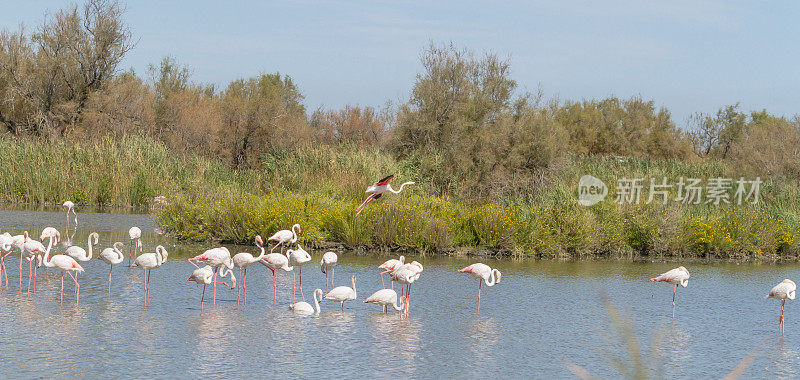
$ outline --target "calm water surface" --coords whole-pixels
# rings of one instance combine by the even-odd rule
[[[80,228],[72,240],[85,247],[88,232],[100,232],[100,250],[116,241],[128,242],[127,229],[135,224],[143,229],[145,251],[152,252],[158,243],[167,246],[171,260],[152,272],[150,307],[142,308],[142,271],[124,266],[114,267],[111,294],[106,293],[108,266],[97,259],[83,265],[80,306],[75,305],[73,285],[66,285],[64,306],[59,308],[60,271],[41,268],[37,294],[18,292],[18,254],[7,257],[10,287],[0,289],[0,374],[27,377],[224,377],[228,378],[294,376],[441,378],[445,377],[572,378],[566,363],[576,363],[595,375],[611,378],[620,377],[609,360],[615,356],[628,357],[616,335],[610,334],[609,319],[601,297],[605,294],[630,317],[644,355],[652,358],[654,373],[674,378],[721,378],[750,352],[758,356],[743,378],[800,378],[800,307],[791,301],[786,304],[786,338],[777,337],[779,302],[763,298],[770,288],[785,278],[800,279],[796,265],[689,265],[692,277],[688,288],[678,290],[676,322],[670,322],[672,287],[648,282],[647,278],[677,266],[667,263],[500,261],[482,260],[503,272],[502,282],[493,288],[483,287],[481,315],[475,313],[477,281],[455,272],[474,260],[450,258],[413,258],[425,263],[425,271],[412,289],[413,306],[410,318],[380,314],[377,306],[360,302],[381,287],[376,266],[389,257],[379,254],[367,256],[341,255],[335,272],[337,285],[349,285],[349,275],[356,274],[359,301],[346,303],[344,312],[338,311],[338,304],[325,303],[320,316],[295,316],[286,309],[291,299],[291,274],[279,273],[278,306],[272,306],[271,272],[259,265],[250,266],[247,307],[236,309],[236,290],[218,288],[217,308],[199,308],[200,289],[185,280],[194,268],[184,257],[201,253],[204,246],[178,244],[153,232],[158,226],[146,215],[80,213]],[[37,236],[45,225],[65,230],[64,212],[0,211],[0,227],[15,234],[27,229]],[[304,286],[309,302],[312,289],[324,287],[324,278],[316,264],[305,269]],[[232,252],[255,251],[255,247],[231,247]],[[314,264],[324,252],[312,251]]]

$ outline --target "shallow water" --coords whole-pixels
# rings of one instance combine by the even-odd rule
[[[278,306],[272,306],[272,279],[269,270],[257,264],[249,268],[247,308],[236,308],[237,291],[218,287],[216,308],[210,308],[211,287],[206,290],[206,308],[199,309],[201,290],[185,280],[195,267],[180,258],[198,254],[204,247],[179,244],[154,232],[157,226],[147,215],[79,213],[79,230],[72,240],[85,247],[88,232],[100,232],[99,250],[117,241],[127,242],[127,229],[134,224],[143,229],[145,251],[152,252],[156,244],[166,245],[171,260],[152,272],[150,306],[142,308],[142,271],[124,266],[114,267],[111,294],[107,293],[108,266],[97,259],[84,264],[86,272],[80,275],[80,305],[75,304],[74,284],[67,278],[63,308],[59,306],[60,273],[53,269],[40,268],[36,295],[26,293],[27,268],[21,293],[18,284],[18,255],[8,255],[9,287],[0,290],[0,373],[25,377],[171,377],[318,376],[434,378],[460,376],[470,377],[571,378],[567,363],[575,363],[595,375],[611,378],[620,377],[609,359],[616,354],[628,359],[619,337],[609,332],[610,322],[601,297],[606,294],[632,321],[638,340],[655,373],[676,378],[721,378],[749,353],[757,355],[744,378],[799,378],[800,370],[800,309],[791,301],[786,304],[786,338],[777,337],[779,301],[763,299],[770,288],[785,278],[799,279],[797,265],[690,265],[692,276],[688,287],[678,289],[675,324],[671,322],[672,287],[646,280],[677,265],[615,262],[484,261],[504,273],[500,285],[483,288],[480,316],[476,312],[477,281],[454,271],[474,261],[466,259],[410,257],[426,264],[421,278],[412,288],[412,309],[409,318],[381,314],[378,306],[360,302],[381,286],[377,268],[388,256],[341,254],[335,273],[335,285],[349,285],[349,275],[357,275],[358,301],[347,303],[342,313],[336,304],[325,302],[320,316],[295,316],[286,309],[291,299],[291,274],[278,273]],[[0,227],[15,234],[27,228],[36,238],[44,226],[56,226],[64,233],[64,212],[0,211]],[[304,291],[309,302],[314,288],[324,288],[324,278],[316,264],[304,269]],[[231,252],[255,251],[255,247],[232,247]],[[317,264],[323,251],[310,251]]]

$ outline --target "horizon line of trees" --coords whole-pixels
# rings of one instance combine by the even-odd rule
[[[737,104],[722,107],[716,114],[695,114],[690,120],[690,130],[679,129],[668,110],[640,97],[572,101],[544,100],[541,93],[518,93],[517,83],[510,75],[510,62],[492,53],[477,54],[454,46],[430,44],[421,54],[422,70],[418,75],[407,102],[378,109],[349,104],[341,109],[318,109],[309,113],[303,103],[304,95],[290,76],[276,72],[233,81],[223,88],[193,82],[191,69],[170,56],[149,68],[146,78],[119,68],[121,60],[136,44],[123,19],[124,9],[116,0],[90,0],[82,6],[74,5],[48,17],[33,30],[0,31],[0,128],[7,134],[45,139],[82,138],[108,134],[140,134],[159,139],[180,152],[218,158],[237,168],[258,166],[262,155],[306,144],[346,144],[360,148],[382,149],[400,159],[411,160],[442,194],[459,193],[479,197],[524,192],[567,154],[628,156],[691,160],[722,160],[748,172],[797,178],[800,172],[800,120],[771,115],[764,110],[744,113]]]

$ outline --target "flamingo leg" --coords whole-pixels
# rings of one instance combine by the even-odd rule
[[[22,265],[23,255],[21,250],[19,265],[19,284],[18,293],[21,292],[22,276]]]
[[[293,281],[293,303],[297,302],[296,301],[296,287],[295,276],[294,271],[292,271]]]
[[[244,274],[242,278],[242,283],[241,285],[243,289],[244,304],[246,305],[246,282],[247,274],[246,276],[247,271],[247,267],[245,267],[244,270]]]
[[[331,287],[333,284],[335,272],[335,265],[331,270]]]
[[[477,309],[477,313],[480,314],[480,309],[481,291],[482,283],[481,279],[478,279],[479,285],[478,298]]]
[[[204,295],[206,287],[205,283],[204,285],[201,297],[201,309],[202,311],[204,300]]]
[[[276,279],[276,272],[274,269],[270,268],[273,274],[273,280],[274,278],[273,285],[274,294],[273,305],[277,304],[276,303],[277,295],[276,290],[277,292]]]
[[[674,292],[673,291],[672,309],[672,318],[674,322],[675,308],[675,298],[676,292],[678,285],[675,285]]]
[[[66,272],[62,271],[61,281],[60,296],[60,303],[62,307],[63,305],[63,288],[64,284],[63,284],[65,273]]]
[[[784,336],[784,318],[783,314],[784,310],[785,300],[782,300],[781,309],[781,313],[779,321],[779,336]]]
[[[110,295],[111,285],[111,276],[113,269],[113,265],[114,264],[110,265],[110,268],[108,280],[108,291]]]
[[[33,275],[32,272],[32,261],[29,261],[29,271],[28,286],[27,291],[28,295],[30,293],[31,285],[31,280]]]
[[[382,276],[383,274],[387,272],[388,271],[384,271],[379,274],[379,275],[381,279],[382,284],[382,288],[385,289],[385,285],[384,280]]]
[[[216,287],[217,282],[217,280],[216,282],[218,268],[215,268],[214,272],[213,285],[213,291],[212,308],[215,308]]]
[[[240,282],[237,287],[237,309],[239,306],[239,302],[241,293],[241,289],[242,285]],[[241,266],[238,271],[240,277],[241,279]]]
[[[33,292],[35,295],[36,291],[36,283],[38,267],[35,265],[33,265]]]
[[[357,207],[355,217],[357,217],[363,210],[366,205],[367,204],[375,197],[375,193],[373,193],[368,196],[362,204]]]
[[[302,267],[299,267],[299,286],[301,294],[303,301],[305,301],[302,286]]]
[[[68,273],[68,275],[72,278],[75,283],[76,289],[76,305],[80,304],[79,303],[79,300],[80,286],[76,278],[72,273]]]

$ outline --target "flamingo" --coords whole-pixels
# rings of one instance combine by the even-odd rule
[[[84,248],[77,246],[71,246],[67,248],[65,254],[80,262],[86,262],[91,260],[93,256],[93,244],[95,245],[98,244],[99,234],[93,231],[87,238],[88,254]],[[94,243],[91,242],[94,238]]]
[[[396,194],[402,192],[404,185],[412,185],[416,183],[413,181],[403,183],[398,190],[394,190],[391,186],[389,182],[393,179],[394,175],[390,175],[376,182],[372,185],[367,188],[366,193],[370,193],[370,194],[361,205],[358,206],[356,210],[356,217],[361,213],[366,205],[373,200],[381,197],[383,193],[389,191]]]
[[[294,267],[289,266],[289,262],[288,258],[284,255],[280,253],[269,253],[259,262],[265,266],[272,271],[273,277],[273,283],[274,295],[273,306],[276,302],[277,296],[277,283],[276,270],[280,269],[286,272],[293,271]]]
[[[67,200],[62,205],[62,206],[67,208],[66,215],[66,227],[67,235],[69,235],[69,215],[71,211],[75,215],[74,219],[76,226],[76,231],[77,229],[78,223],[77,218],[77,214],[74,209],[75,204],[71,201]]]
[[[781,301],[781,313],[779,321],[779,335],[784,336],[785,334],[785,327],[783,313],[786,299],[794,300],[796,295],[796,286],[794,282],[788,279],[784,279],[783,281],[774,287],[766,297],[767,298],[773,298]]]
[[[401,297],[400,300],[401,305],[397,305],[397,293],[392,289],[381,289],[372,294],[371,296],[364,300],[364,303],[373,303],[379,305],[383,307],[383,312],[387,314],[387,306],[391,306],[397,311],[402,311],[403,304],[405,303],[405,297]]]
[[[39,258],[51,249],[54,241],[58,238],[56,234],[49,234],[44,237],[49,237],[49,244],[47,248],[39,241],[30,238],[27,231],[24,232],[25,243],[23,244],[23,248],[27,255],[26,259],[29,259],[29,282],[28,291],[30,291],[31,272],[32,272],[33,282],[33,289],[35,294],[36,288],[36,278],[37,266],[35,266],[31,269],[34,258]],[[41,260],[37,263],[40,264]]]
[[[402,291],[402,286],[406,285],[405,294],[405,302],[404,309],[406,314],[408,314],[410,310],[410,285],[418,279],[423,269],[421,264],[415,261],[411,263],[402,265],[391,273],[390,274],[391,279],[401,285],[401,293]]]
[[[129,236],[132,243],[133,253],[129,255],[129,267],[132,266],[132,263],[135,259],[137,255],[137,249],[141,250],[142,246],[141,241],[141,228],[134,226],[129,229]]]
[[[5,257],[11,253],[13,246],[13,239],[9,232],[5,233],[0,235],[0,249],[1,249],[7,252],[4,255],[0,256],[0,284],[2,281],[2,277],[5,273],[5,286],[8,287],[8,278],[7,271],[5,265]]]
[[[688,286],[688,281],[690,277],[688,270],[685,267],[681,266],[680,267],[673,269],[662,274],[654,278],[651,278],[650,281],[657,282],[666,282],[674,286],[672,305],[672,317],[674,321],[675,307],[675,296],[678,286],[679,285],[685,288]]]
[[[55,238],[55,237],[51,235],[49,244],[44,256],[43,263],[46,267],[50,268],[54,267],[62,271],[60,294],[60,304],[63,305],[63,283],[65,274],[69,274],[75,283],[76,291],[76,306],[79,302],[79,294],[80,286],[75,276],[73,276],[71,272],[83,272],[84,269],[78,264],[76,260],[69,256],[61,254],[57,254],[50,258],[50,248]]]
[[[311,255],[306,251],[298,244],[298,249],[296,250],[289,249],[287,252],[287,256],[289,261],[289,264],[293,267],[297,266],[299,273],[299,285],[303,301],[305,301],[302,288],[302,266],[307,263],[311,261]],[[293,274],[293,300],[295,300],[295,292],[294,271]]]
[[[384,269],[384,271],[379,274],[382,282],[382,286],[385,290],[385,285],[384,280],[382,276],[384,273],[388,273],[395,270],[401,266],[405,264],[405,257],[401,255],[399,259],[389,259],[379,266],[379,269]],[[389,283],[391,284],[393,290],[393,282]]]
[[[322,299],[331,301],[340,302],[340,310],[343,311],[343,302],[348,301],[354,300],[357,298],[356,287],[356,275],[351,276],[352,287],[341,286],[334,288],[325,295]]]
[[[298,235],[302,233],[301,228],[299,224],[294,224],[291,228],[291,230],[281,230],[272,235],[267,241],[277,241],[276,245],[271,248],[270,253],[272,253],[277,246],[281,245],[281,253],[283,253],[283,248],[285,244],[290,243],[292,244],[297,242],[298,238]],[[294,231],[297,229],[297,232]]]
[[[229,251],[227,247],[219,247],[207,250],[202,254],[189,259],[187,260],[198,268],[200,267],[194,262],[197,261],[203,264],[209,265],[214,268],[214,277],[212,282],[213,286],[213,299],[212,307],[215,307],[216,289],[216,278],[219,268],[223,266],[227,267],[229,270],[233,268],[234,264]]]
[[[478,280],[479,285],[477,307],[479,315],[480,313],[481,287],[483,283],[490,287],[500,282],[502,276],[500,271],[497,269],[493,269],[487,265],[482,263],[475,263],[457,271],[460,273],[468,273]]]
[[[186,281],[195,281],[198,287],[201,282],[204,286],[201,298],[201,309],[203,308],[204,300],[204,294],[206,285],[211,284],[214,273],[211,266],[205,265],[206,266],[194,270],[192,274]],[[231,282],[230,288],[236,287],[236,278],[233,274],[233,271],[224,266],[220,272],[220,277],[225,277],[230,274]],[[229,286],[227,283],[219,281],[214,282]]]
[[[233,257],[233,262],[234,266],[239,268],[239,274],[242,279],[238,287],[237,298],[237,308],[239,304],[239,296],[242,291],[244,291],[244,301],[246,305],[246,272],[248,266],[261,260],[265,255],[265,250],[263,246],[263,241],[260,235],[255,236],[255,243],[258,248],[260,248],[261,252],[259,256],[255,258],[252,254],[245,252],[240,252]],[[244,269],[244,274],[242,277],[242,269]]]
[[[331,284],[333,284],[333,278],[335,271],[335,267],[338,262],[338,255],[334,252],[331,251],[324,253],[320,262],[320,266],[321,272],[326,275],[326,292],[328,288],[328,271],[331,271]]]
[[[99,254],[98,258],[110,265],[110,268],[108,280],[108,288],[109,294],[111,287],[111,276],[113,268],[113,265],[119,264],[124,261],[124,255],[121,251],[121,248],[124,244],[121,242],[116,242],[113,244],[113,248],[106,248]]]
[[[53,237],[55,238],[55,243],[61,242],[61,237],[60,233],[56,228],[52,227],[47,227],[42,230],[39,240],[43,242],[46,239]],[[38,259],[38,265],[41,266],[43,254],[39,254],[36,258]]]
[[[311,315],[312,314],[318,315],[320,313],[320,309],[318,297],[321,300],[323,296],[323,291],[319,288],[314,291],[313,296],[315,303],[315,309],[308,303],[304,301],[297,302],[288,306],[289,310],[293,311],[294,313],[301,314]]]
[[[144,253],[137,256],[131,266],[142,268],[145,274],[143,287],[144,295],[144,303],[146,307],[149,303],[149,287],[150,271],[161,266],[167,261],[168,253],[164,246],[158,245],[155,253]]]

